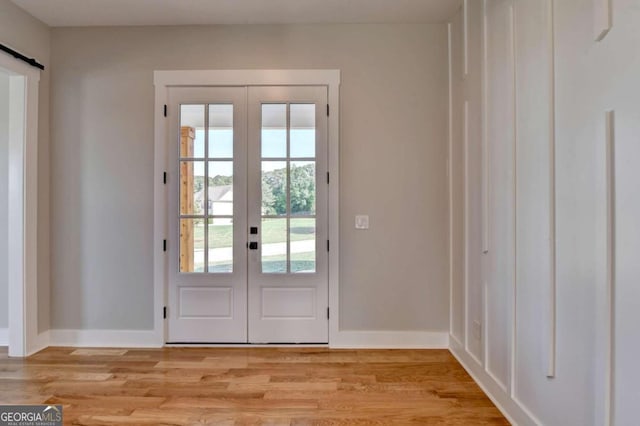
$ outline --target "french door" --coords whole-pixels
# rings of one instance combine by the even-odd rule
[[[303,87],[253,87],[207,87],[173,88],[169,89],[169,120],[170,124],[168,189],[169,193],[168,286],[168,343],[320,343],[328,341],[327,180],[327,88],[323,86]]]

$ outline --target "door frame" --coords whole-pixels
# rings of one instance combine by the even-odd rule
[[[0,70],[9,75],[9,124],[8,167],[9,176],[8,207],[8,331],[9,357],[25,357],[39,350],[38,341],[37,274],[37,216],[38,186],[37,182],[38,118],[38,95],[40,71],[20,61],[5,53],[0,53]]]
[[[154,75],[155,97],[154,122],[154,233],[153,250],[154,272],[154,338],[158,346],[164,346],[166,341],[166,322],[163,316],[168,300],[168,261],[164,246],[164,242],[168,235],[168,189],[164,182],[164,175],[168,168],[169,121],[165,115],[165,110],[169,116],[172,112],[165,109],[168,102],[168,88],[173,87],[218,86],[328,86],[328,106],[330,114],[328,118],[328,169],[331,176],[328,191],[328,237],[330,241],[328,284],[330,316],[329,323],[329,346],[339,333],[339,173],[339,100],[340,70],[155,70]]]

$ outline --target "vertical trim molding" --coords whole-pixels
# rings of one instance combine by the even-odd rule
[[[448,77],[449,81],[448,92],[448,147],[447,174],[449,189],[448,194],[449,210],[448,214],[449,222],[449,301],[450,305],[449,314],[449,330],[451,335],[455,334],[453,326],[454,322],[453,301],[453,209],[453,119],[453,76],[452,69],[453,65],[452,60],[452,23],[447,23],[448,39]]]
[[[606,295],[607,310],[606,319],[607,323],[606,330],[606,342],[605,401],[605,424],[614,425],[614,400],[615,362],[615,306],[616,282],[615,267],[616,223],[615,219],[616,211],[615,207],[616,201],[615,190],[616,186],[615,179],[615,113],[612,109],[605,113],[606,129],[606,222],[607,229],[606,236],[607,260]]]
[[[612,13],[612,4],[611,0],[592,0],[593,2],[594,37],[595,42],[601,42],[607,35],[611,29],[613,24]]]
[[[483,270],[482,293],[482,300],[483,308],[482,313],[483,335],[483,339],[482,343],[483,347],[483,362],[484,370],[488,373],[490,373],[488,362],[489,360],[489,347],[488,342],[490,338],[489,317],[488,308],[489,304],[488,299],[488,283],[486,277],[486,275]]]
[[[488,105],[489,101],[488,90],[488,37],[487,0],[483,0],[482,7],[482,113],[482,211],[482,251],[485,255],[489,253],[489,248],[490,244],[489,239],[489,176],[490,158],[488,134]],[[483,310],[486,310],[486,305]]]
[[[464,336],[465,350],[469,353],[469,328],[468,324],[469,316],[469,258],[470,254],[469,245],[469,148],[468,144],[469,140],[469,101],[465,99],[463,113],[463,134],[464,156],[464,292],[465,296],[464,309]]]
[[[328,168],[331,174],[331,183],[328,194],[328,204],[330,208],[328,216],[329,226],[329,237],[333,247],[329,253],[329,305],[332,313],[329,322],[329,340],[330,344],[333,336],[337,337],[340,333],[340,273],[340,230],[339,222],[340,200],[340,133],[340,71],[335,71],[334,81],[328,84],[328,102],[330,106],[331,115],[328,121]]]
[[[554,378],[556,374],[557,317],[556,246],[556,145],[555,86],[555,27],[554,0],[548,0],[548,18],[549,32],[548,41],[549,45],[550,77],[550,88],[549,123],[550,128],[549,141],[549,189],[550,193],[549,200],[550,205],[549,210],[549,246],[550,254],[549,317],[549,336],[547,378]]]
[[[464,78],[466,79],[469,73],[469,65],[468,44],[469,46],[468,39],[469,32],[468,17],[468,0],[464,0],[463,3],[463,56]]]
[[[514,1],[509,4],[509,16],[511,52],[511,64],[513,72],[513,97],[512,101],[513,111],[513,156],[512,160],[513,168],[513,186],[512,190],[513,202],[513,249],[514,253],[513,274],[512,302],[511,313],[511,348],[510,389],[509,395],[514,398],[515,388],[516,342],[517,334],[516,324],[517,322],[517,243],[516,239],[517,235],[517,154],[518,137],[517,112],[517,90],[518,76],[516,64],[517,52],[515,9]]]
[[[487,32],[487,0],[482,0],[481,18],[482,32],[480,68],[481,66],[480,85],[480,100],[482,104],[480,113],[482,122],[481,156],[482,164],[481,168],[482,180],[482,188],[481,192],[482,202],[482,236],[482,253],[480,262],[482,279],[482,359],[485,371],[489,372],[489,299],[488,301],[489,294],[487,280],[487,264],[489,260],[487,256],[489,252],[489,137],[488,133],[489,101],[489,84],[487,60],[487,47],[488,43]]]
[[[484,369],[488,374],[489,347],[490,333],[488,307],[489,307],[488,296],[488,286],[487,277],[488,273],[489,233],[489,156],[488,129],[488,37],[487,0],[483,0],[481,9],[482,17],[481,29],[482,33],[481,48],[481,100],[482,138],[481,142],[482,156],[482,182],[481,199],[482,205],[482,260],[481,264],[482,278],[482,291],[483,337],[482,341],[483,349],[483,359]]]
[[[152,251],[154,260],[153,272],[154,280],[154,307],[153,311],[154,325],[154,333],[157,346],[162,347],[166,340],[166,331],[163,308],[166,304],[168,299],[167,290],[167,280],[168,272],[166,254],[163,249],[163,242],[168,236],[168,223],[167,212],[168,208],[167,191],[162,177],[168,169],[168,120],[164,119],[164,105],[168,104],[168,91],[167,86],[154,81],[155,98],[154,115],[154,224],[153,247]],[[158,75],[154,73],[154,80]]]

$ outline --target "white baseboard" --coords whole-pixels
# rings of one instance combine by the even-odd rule
[[[508,420],[513,426],[533,426],[541,424],[522,408],[518,402],[511,398],[509,394],[503,390],[499,383],[492,379],[491,375],[486,372],[453,337],[450,341],[450,350],[453,355],[460,363],[474,380]]]
[[[380,348],[391,349],[449,349],[449,334],[445,332],[411,331],[340,331],[335,335],[331,336],[329,344],[330,348],[367,348],[376,349]]]
[[[34,354],[50,346],[50,332],[48,329],[47,331],[40,333],[34,340],[31,344],[27,351],[27,356]]]
[[[53,329],[40,334],[37,338],[29,352],[32,354],[50,346],[93,347],[125,347],[129,348],[144,347],[161,347],[165,344],[160,341],[157,334],[152,330],[73,330]],[[449,349],[449,336],[447,332],[407,331],[341,331],[332,337],[329,346],[333,348],[365,348],[412,349]],[[8,329],[0,329],[0,344],[8,345]]]
[[[31,343],[31,347],[28,348],[26,355],[27,356],[31,355],[49,346],[49,332],[47,331],[42,333],[36,337],[35,341]],[[0,346],[9,346],[9,332],[8,328],[0,328]]]
[[[70,330],[54,329],[49,331],[49,346],[93,347],[123,347],[127,348],[148,347],[160,347],[163,345],[158,343],[158,338],[153,330]]]

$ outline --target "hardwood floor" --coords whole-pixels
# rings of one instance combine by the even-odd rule
[[[0,404],[62,404],[65,424],[90,425],[200,425],[204,424],[235,425],[261,424],[266,425],[365,425],[419,424],[436,425],[509,425],[507,421],[447,350],[331,350],[322,348],[198,348],[132,349],[96,349],[48,348],[24,360],[8,358],[6,348],[0,348]]]

